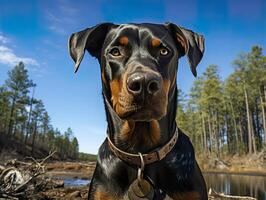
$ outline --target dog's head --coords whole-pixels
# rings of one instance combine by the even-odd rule
[[[168,98],[168,94],[176,83],[177,62],[179,58],[185,55],[187,56],[192,73],[196,76],[196,67],[203,55],[204,49],[204,38],[200,35],[171,23],[163,25],[155,24],[127,24],[117,25],[109,23],[103,23],[76,33],[72,34],[69,40],[69,51],[72,58],[75,62],[75,72],[77,71],[84,55],[85,50],[98,59],[101,66],[102,81],[104,90],[115,112],[123,119],[128,119],[138,121],[148,121],[160,119],[167,114]]]

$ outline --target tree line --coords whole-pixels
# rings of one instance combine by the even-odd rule
[[[42,100],[34,98],[34,96],[36,85],[29,77],[28,72],[24,64],[21,62],[8,72],[8,77],[0,88],[0,134],[4,134],[6,138],[18,141],[21,143],[25,144],[25,147],[30,147],[31,154],[34,155],[37,150],[46,152],[53,151],[57,151],[57,153],[61,159],[65,159],[69,158],[73,159],[78,158],[79,146],[77,138],[73,136],[73,132],[70,127],[63,133],[62,133],[51,125],[51,120]]]
[[[220,157],[222,155],[242,155],[256,153],[263,150],[265,151],[266,145],[266,61],[266,57],[263,53],[263,48],[254,45],[248,53],[241,53],[232,63],[234,70],[223,82],[218,74],[219,69],[217,65],[211,65],[207,67],[205,72],[195,80],[187,96],[179,89],[177,115],[176,119],[179,127],[189,135],[197,151],[205,155]]]

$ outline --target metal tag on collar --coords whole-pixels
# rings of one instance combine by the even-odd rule
[[[145,165],[144,158],[143,160],[143,156],[139,151],[138,155],[139,153],[140,161],[141,165],[140,166],[138,169],[138,176],[137,177],[139,182],[143,180],[143,176]]]
[[[143,157],[144,156],[140,153],[139,153],[141,164],[139,168],[138,167],[137,178],[130,186],[128,192],[128,198],[131,200],[152,200],[154,196],[154,190],[149,181],[145,180],[143,177],[144,172],[145,164]]]

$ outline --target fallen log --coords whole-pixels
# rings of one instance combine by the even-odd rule
[[[25,199],[30,197],[41,191],[48,186],[51,187],[62,187],[62,182],[56,183],[54,180],[50,181],[46,178],[39,176],[45,173],[45,167],[44,163],[51,157],[56,153],[52,152],[45,158],[39,161],[31,157],[26,158],[31,160],[31,162],[25,162],[14,160],[10,161],[6,163],[6,167],[2,166],[0,168],[0,198],[11,199]]]
[[[256,198],[245,196],[238,196],[230,195],[226,195],[223,193],[219,193],[214,190],[215,189],[210,188],[208,193],[209,197],[209,200],[256,200]]]

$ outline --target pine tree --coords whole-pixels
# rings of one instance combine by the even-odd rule
[[[32,112],[32,124],[33,128],[32,131],[33,129],[32,136],[32,141],[31,145],[32,149],[32,156],[34,153],[35,143],[38,132],[38,128],[39,128],[42,116],[44,114],[45,110],[43,102],[40,100],[39,99],[36,103]]]
[[[11,134],[13,130],[13,125],[15,120],[14,115],[16,113],[16,109],[19,103],[22,104],[26,104],[28,99],[29,88],[33,86],[33,82],[29,79],[27,70],[22,62],[19,63],[19,64],[15,66],[12,70],[8,72],[8,78],[5,82],[5,86],[9,92],[9,96],[11,104],[10,113],[8,120],[8,135],[12,135]]]

